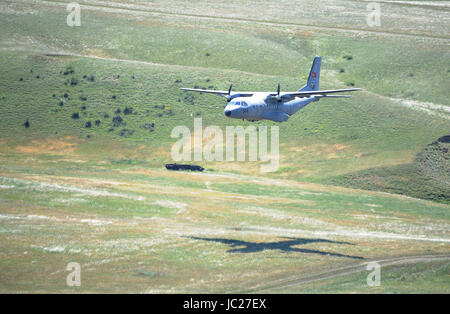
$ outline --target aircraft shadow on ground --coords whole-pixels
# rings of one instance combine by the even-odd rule
[[[328,240],[324,239],[315,239],[297,238],[283,237],[285,240],[274,242],[251,242],[231,239],[219,238],[206,238],[190,236],[189,239],[208,241],[220,243],[228,245],[234,248],[227,251],[229,253],[252,253],[261,252],[265,250],[278,250],[284,253],[293,252],[312,254],[316,254],[326,256],[342,257],[356,259],[365,259],[362,257],[342,254],[310,249],[306,249],[294,247],[294,246],[303,245],[311,243],[328,243],[332,244],[355,245],[353,243]]]

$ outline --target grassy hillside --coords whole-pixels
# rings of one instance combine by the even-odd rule
[[[449,206],[399,196],[355,190],[260,177],[208,172],[202,174],[151,169],[141,164],[95,163],[74,159],[72,155],[49,158],[17,154],[13,156],[1,155],[0,184],[1,201],[0,228],[0,292],[104,292],[173,293],[253,291],[292,276],[307,276],[336,268],[358,265],[369,261],[425,254],[448,257]],[[443,265],[437,274],[425,273],[424,277],[432,283],[426,285],[410,284],[410,292],[448,292],[448,277],[444,276],[446,269]],[[81,287],[66,287],[66,265],[70,262],[80,263],[82,272]],[[375,292],[365,285],[364,271],[344,281],[363,292]],[[392,285],[383,269],[382,286],[385,292],[396,292],[399,284]],[[320,288],[326,291],[350,291],[337,283]],[[312,291],[307,287],[298,286],[292,292]]]
[[[427,199],[450,204],[450,160],[448,136],[445,136],[432,143],[416,156],[415,160],[411,163],[387,167],[374,168],[365,170],[335,178],[331,182],[348,186],[359,187],[370,190],[388,191],[392,193],[408,195],[424,199]]]
[[[448,25],[443,24],[447,8],[437,1],[383,2],[382,26],[373,29],[365,23],[367,1],[301,1],[294,6],[290,1],[250,1],[245,7],[239,1],[168,1],[86,0],[82,3],[81,27],[68,27],[66,5],[69,1],[6,1],[0,2],[0,292],[71,292],[65,284],[65,265],[70,261],[79,261],[85,274],[80,292],[211,292],[254,291],[294,275],[299,277],[374,260],[427,255],[444,260],[421,260],[390,271],[382,290],[366,289],[364,273],[341,274],[340,278],[319,278],[321,282],[279,288],[284,292],[448,292],[449,173],[448,137],[450,130]],[[311,104],[283,123],[257,122],[253,125],[280,126],[280,168],[274,173],[260,174],[259,162],[197,162],[208,170],[203,173],[170,173],[163,168],[171,159],[172,129],[183,124],[192,130],[194,117],[201,117],[205,126],[252,125],[249,121],[229,120],[223,115],[224,98],[182,92],[179,87],[226,89],[232,82],[234,90],[275,90],[279,82],[283,90],[295,90],[304,85],[314,56],[323,56],[321,88],[363,87],[351,99],[327,99]]]

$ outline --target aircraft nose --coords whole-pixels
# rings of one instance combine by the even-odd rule
[[[230,117],[231,115],[231,111],[229,110],[225,110],[224,112],[227,117]]]

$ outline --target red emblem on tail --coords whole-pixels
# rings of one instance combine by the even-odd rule
[[[313,72],[312,74],[312,78],[316,78],[316,72]]]

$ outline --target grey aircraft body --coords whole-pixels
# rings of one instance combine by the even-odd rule
[[[348,95],[332,95],[343,92],[351,92],[361,90],[357,88],[351,89],[323,90],[319,90],[320,71],[321,63],[321,57],[317,56],[314,60],[307,83],[304,87],[294,92],[280,92],[280,86],[279,84],[277,92],[233,92],[231,85],[228,91],[211,90],[184,88],[180,88],[183,90],[204,93],[215,94],[227,98],[227,104],[224,110],[224,115],[230,118],[243,119],[251,121],[264,120],[270,120],[278,122],[282,122],[286,121],[295,113],[310,103],[318,101],[322,98],[348,98]]]

